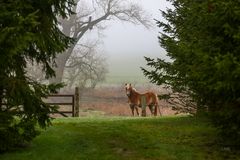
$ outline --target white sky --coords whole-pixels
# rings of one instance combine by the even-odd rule
[[[140,66],[145,66],[145,61],[143,56],[152,57],[166,58],[164,50],[160,46],[158,42],[159,28],[155,24],[155,19],[161,20],[162,19],[160,10],[164,10],[168,7],[170,7],[169,3],[166,2],[166,0],[134,0],[139,3],[140,3],[145,10],[152,15],[152,22],[154,25],[154,27],[148,30],[142,26],[137,26],[130,23],[115,21],[109,22],[107,23],[108,27],[104,32],[104,38],[102,39],[103,43],[103,49],[108,58],[109,70],[109,76],[121,76],[126,77],[127,82],[127,77],[131,76],[133,72],[139,77],[143,77],[142,71],[140,70]]]

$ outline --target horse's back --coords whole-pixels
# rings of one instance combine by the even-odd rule
[[[146,98],[148,104],[157,104],[158,103],[158,99],[157,95],[153,92],[147,92],[143,94]]]

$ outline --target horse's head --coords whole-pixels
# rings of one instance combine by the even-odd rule
[[[132,91],[136,91],[136,89],[134,89],[131,85],[131,84],[126,83],[125,85],[126,95],[129,97],[131,95]]]
[[[131,93],[132,88],[131,84],[126,83],[125,85],[126,95],[129,97]]]

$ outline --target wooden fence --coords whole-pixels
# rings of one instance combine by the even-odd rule
[[[64,98],[69,97],[71,98],[71,102],[46,102],[46,104],[53,105],[59,105],[70,106],[71,108],[71,112],[70,110],[60,111],[56,111],[52,113],[55,114],[60,114],[65,117],[69,117],[65,114],[67,114],[71,113],[73,118],[75,115],[75,110],[74,103],[75,99],[74,95],[61,94],[57,94],[55,95],[49,95],[48,98],[55,97],[59,98],[57,97]]]
[[[71,113],[72,117],[79,117],[79,105],[80,107],[79,100],[79,89],[77,86],[75,89],[75,93],[73,94],[57,94],[49,95],[45,102],[46,104],[53,105],[58,105],[71,106],[71,111],[67,110],[63,111],[58,111],[52,113],[54,114],[59,114],[65,117],[69,117],[65,114],[67,114]],[[63,99],[67,97],[70,97],[71,98],[71,102],[55,102],[57,101],[51,102],[46,102],[48,99],[48,98],[52,98],[50,97],[61,97],[59,98]],[[8,105],[5,103],[1,103],[1,105]]]
[[[57,111],[52,113],[55,114],[59,114],[65,117],[69,117],[65,114],[67,114],[71,113],[72,117],[79,117],[79,89],[77,86],[75,89],[75,93],[73,94],[57,94],[49,95],[48,98],[55,97],[60,97],[61,99],[66,98],[71,98],[71,102],[46,102],[46,104],[53,105],[58,105],[71,106],[71,111],[67,110],[63,111]]]

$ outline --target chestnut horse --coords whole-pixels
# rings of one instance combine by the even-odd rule
[[[138,107],[142,108],[142,116],[146,116],[146,112],[145,107],[148,106],[150,110],[152,115],[157,116],[157,109],[159,109],[159,114],[161,115],[160,107],[159,106],[158,102],[158,98],[156,94],[152,92],[147,92],[143,94],[140,94],[140,93],[136,91],[137,90],[130,85],[132,84],[125,84],[126,95],[127,95],[129,103],[132,113],[133,117],[134,115],[134,108],[136,111],[139,116]]]

